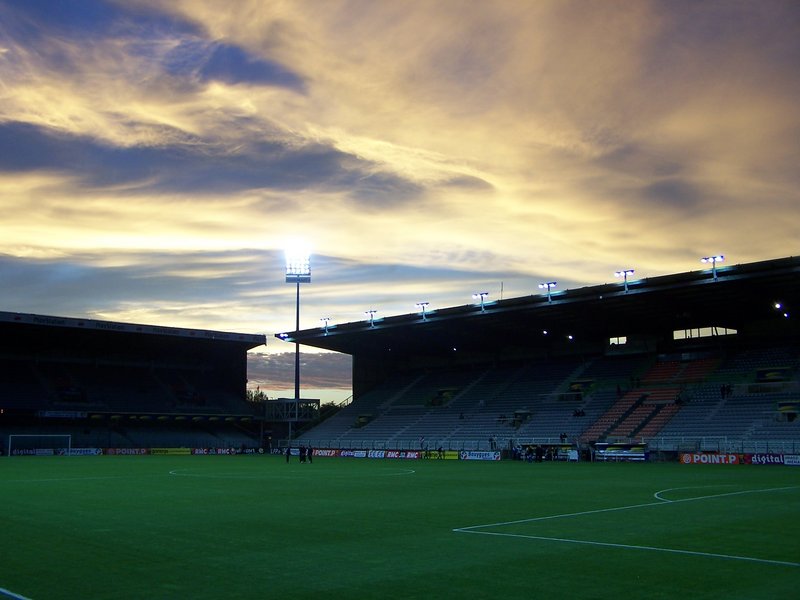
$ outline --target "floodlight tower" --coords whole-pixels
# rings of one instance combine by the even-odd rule
[[[717,255],[713,256],[700,258],[702,263],[706,263],[711,262],[712,264],[712,272],[713,280],[716,281],[718,280],[717,274],[716,263],[724,260],[724,255]]]
[[[324,324],[324,334],[327,335],[328,333],[328,324],[331,319],[329,318],[331,317],[324,317],[320,319]]]
[[[371,328],[374,328],[374,316],[378,311],[375,309],[371,309],[365,312],[368,316]]]
[[[541,289],[547,289],[547,296],[548,302],[552,302],[551,293],[551,289],[557,285],[557,282],[553,281],[550,282],[540,283],[538,287]]]
[[[300,283],[311,283],[310,254],[307,248],[295,247],[286,250],[285,254],[286,260],[286,283],[292,283],[296,284],[296,320],[295,335],[299,332],[300,300]],[[296,351],[295,352],[295,401],[300,401],[300,356],[299,341],[295,340]]]
[[[615,277],[623,277],[624,281],[624,292],[628,294],[628,275],[633,274],[635,270],[631,269],[616,271],[615,273]]]
[[[422,317],[423,322],[427,320],[426,315],[426,309],[429,304],[429,302],[425,301],[423,302],[419,302],[415,305],[421,309]]]
[[[478,292],[473,294],[473,298],[479,298],[480,304],[480,308],[481,312],[485,312],[485,299],[489,294],[490,293],[483,291],[485,292]]]

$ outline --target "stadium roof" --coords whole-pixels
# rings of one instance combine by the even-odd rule
[[[49,316],[9,312],[0,312],[0,324],[7,323],[13,324],[57,328],[67,330],[71,329],[85,331],[126,333],[150,336],[160,336],[186,340],[189,339],[231,342],[244,345],[249,348],[265,344],[267,339],[263,335],[223,332],[217,331],[122,323],[89,319]]]
[[[554,292],[550,303],[545,293],[485,303],[485,311],[477,304],[427,311],[424,320],[421,312],[374,320],[374,327],[367,321],[355,322],[319,328],[276,334],[279,339],[352,355],[395,356],[439,356],[452,351],[487,353],[518,348],[549,347],[555,339],[564,340],[571,334],[575,340],[606,341],[612,337],[646,334],[671,335],[673,331],[713,326],[741,331],[765,324],[775,328],[797,330],[800,313],[800,257],[789,257],[760,262],[717,267],[717,280],[709,269],[629,281],[627,294],[622,282]],[[796,314],[786,318],[782,313],[793,310]],[[776,309],[775,302],[781,302],[782,309]]]

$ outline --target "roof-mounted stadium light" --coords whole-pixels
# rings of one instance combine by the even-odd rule
[[[372,328],[374,328],[374,316],[378,311],[374,309],[370,309],[370,310],[364,312],[368,315],[371,329]]]
[[[773,303],[773,308],[778,311],[781,311],[784,307],[783,303],[781,302],[777,301]],[[785,318],[789,318],[789,314],[788,311],[784,311],[781,315]]]
[[[416,306],[420,308],[422,315],[422,320],[425,321],[427,320],[426,313],[426,309],[429,304],[429,302],[425,301],[424,302],[420,302],[416,303]]]
[[[323,322],[324,334],[327,335],[328,333],[328,327],[329,321],[332,319],[329,317],[324,317],[319,320]]]
[[[479,299],[481,312],[485,312],[485,299],[489,294],[490,293],[483,291],[485,292],[479,292],[473,293],[472,297],[478,299]]]
[[[624,283],[624,292],[628,294],[628,275],[633,274],[635,270],[631,269],[616,271],[614,275],[618,278],[619,277],[623,277]]]
[[[548,302],[552,302],[551,293],[551,289],[557,285],[557,282],[553,281],[551,282],[540,283],[538,287],[541,289],[546,289],[547,291],[547,296]]]
[[[725,260],[723,255],[714,255],[716,256],[704,257],[700,259],[702,263],[712,263],[712,272],[713,280],[717,281],[718,277],[717,276],[717,270],[716,266],[717,262],[721,262]]]

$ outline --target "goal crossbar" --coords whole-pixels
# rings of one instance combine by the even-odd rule
[[[56,448],[65,448],[67,456],[71,455],[71,444],[72,438],[71,434],[10,434],[8,437],[8,456],[11,457],[15,440],[20,441],[26,438],[31,439],[34,441],[46,438],[50,439],[55,438],[59,438],[65,440],[65,444],[57,445],[53,444],[43,445],[28,446],[27,449],[34,450],[34,455],[36,450],[52,450]]]

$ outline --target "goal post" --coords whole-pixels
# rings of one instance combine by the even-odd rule
[[[8,437],[8,457],[14,456],[27,455],[36,456],[71,455],[72,441],[72,436],[69,434],[10,434]]]

